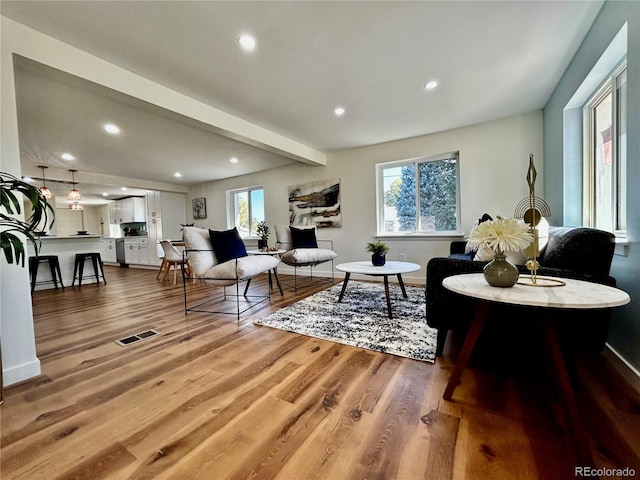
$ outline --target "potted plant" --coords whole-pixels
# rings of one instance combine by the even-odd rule
[[[25,262],[26,252],[23,239],[16,234],[22,234],[33,244],[36,255],[39,249],[40,242],[37,238],[39,226],[49,224],[49,229],[54,224],[55,212],[37,187],[29,184],[8,173],[0,172],[1,198],[2,211],[0,211],[0,217],[2,229],[0,233],[1,248],[7,263],[11,264],[15,263],[24,266]],[[23,198],[19,198],[15,193],[20,193],[31,205],[31,215],[25,222],[14,216],[21,214]]]
[[[256,231],[260,238],[258,242],[258,248],[261,250],[267,248],[268,244],[268,239],[270,231],[266,221],[262,221],[257,224]]]
[[[372,253],[372,257],[371,261],[374,266],[383,266],[386,261],[386,255],[390,249],[388,245],[384,242],[375,240],[366,244],[366,250]]]

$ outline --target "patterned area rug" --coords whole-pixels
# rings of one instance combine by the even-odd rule
[[[341,283],[286,307],[253,323],[353,346],[434,363],[437,331],[426,324],[424,288],[407,286],[407,299],[403,298],[400,287],[396,284],[390,284],[393,320],[388,317],[383,283],[374,283],[349,281],[342,303],[337,302],[342,285]]]

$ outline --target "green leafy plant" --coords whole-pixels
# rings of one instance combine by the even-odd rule
[[[33,244],[35,252],[39,250],[40,242],[37,237],[38,227],[43,224],[53,226],[55,218],[55,213],[52,207],[41,194],[38,188],[27,183],[8,173],[0,172],[1,200],[0,222],[1,228],[0,237],[1,247],[5,258],[9,264],[20,264],[24,267],[26,253],[23,239],[18,234],[24,235]],[[22,196],[31,204],[31,216],[24,222],[15,216],[21,214],[23,200]]]
[[[366,250],[374,254],[378,254],[385,255],[389,252],[390,248],[387,244],[378,240],[367,243]]]
[[[268,239],[270,232],[269,228],[265,221],[262,221],[257,224],[256,231],[256,232],[260,237],[264,241],[268,240]]]

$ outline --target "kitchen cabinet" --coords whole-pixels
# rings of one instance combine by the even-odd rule
[[[149,257],[148,238],[124,238],[125,252],[125,263],[132,265],[139,264],[144,265],[149,264]]]
[[[117,224],[139,222],[146,222],[145,197],[130,197],[128,198],[114,201],[109,204],[109,224]]]
[[[103,262],[113,263],[117,263],[116,256],[116,252],[115,239],[106,239],[102,238],[100,242],[100,251]]]
[[[147,230],[149,245],[156,245],[158,241],[166,239],[169,240],[179,240],[182,238],[181,225],[186,222],[185,199],[185,194],[154,191],[147,193],[146,198]],[[155,248],[149,249],[149,263],[155,265],[159,265],[161,261],[158,257]]]

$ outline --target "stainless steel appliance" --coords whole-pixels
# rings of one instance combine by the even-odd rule
[[[116,246],[116,261],[122,266],[126,266],[125,251],[125,242],[123,238],[119,238],[115,240]]]

